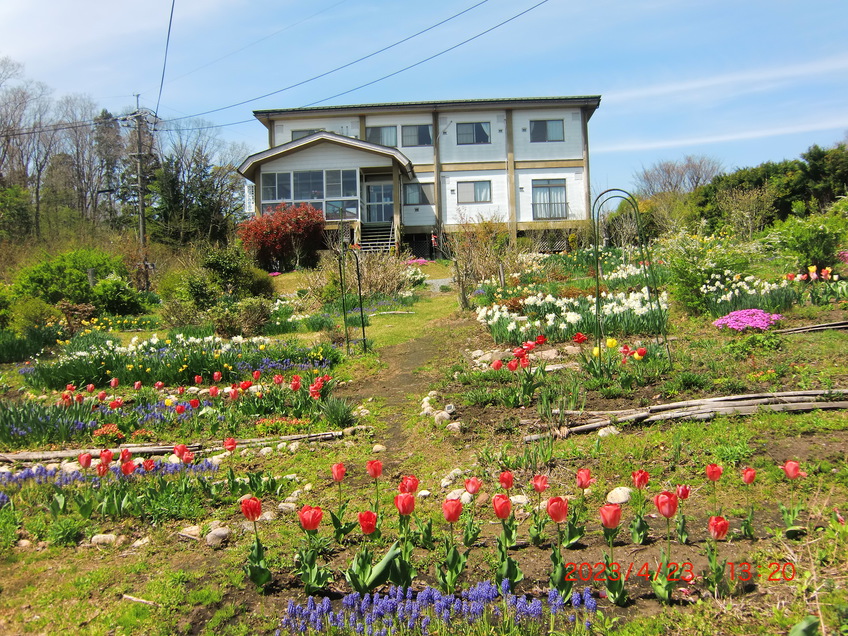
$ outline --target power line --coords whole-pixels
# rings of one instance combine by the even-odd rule
[[[157,99],[156,108],[154,111],[154,116],[158,117],[158,111],[162,95],[166,71],[169,47],[171,32],[172,28],[175,5],[176,0],[172,0],[170,12],[169,21],[167,32],[165,50],[161,77],[158,96]]]
[[[272,96],[312,82],[354,65],[400,45],[434,29],[484,4],[490,0],[482,0],[475,4],[441,21],[407,37],[357,59],[320,74],[266,94],[229,105],[188,116],[164,120],[164,122],[178,121],[184,119],[203,116],[240,106]]]
[[[484,31],[453,46],[443,50],[422,60],[379,78],[343,92],[334,95],[308,104],[305,107],[313,106],[356,91],[384,80],[416,67],[451,51],[461,46],[479,38],[504,25],[522,16],[540,6],[548,2],[550,0],[542,0],[539,3],[495,25]]]

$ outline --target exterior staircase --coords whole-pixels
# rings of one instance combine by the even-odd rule
[[[395,245],[393,226],[392,222],[386,224],[363,224],[360,230],[361,234],[359,244],[362,252],[389,252]]]

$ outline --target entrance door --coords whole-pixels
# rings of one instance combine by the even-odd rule
[[[386,184],[368,184],[366,190],[366,210],[367,212],[366,223],[390,223],[393,218],[394,207],[393,202],[393,186],[390,182]]]

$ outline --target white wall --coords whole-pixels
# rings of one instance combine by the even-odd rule
[[[292,141],[291,134],[293,130],[324,130],[350,137],[359,137],[359,118],[347,116],[333,118],[331,117],[276,121],[274,125],[274,138],[272,146],[278,146]]]
[[[517,202],[517,222],[533,222],[532,201],[532,180],[537,179],[557,179],[566,178],[566,196],[568,215],[568,219],[586,220],[585,195],[585,181],[582,168],[559,168],[551,169],[519,170],[516,174],[516,179],[518,183]]]
[[[516,161],[538,160],[573,159],[582,159],[582,131],[580,109],[567,109],[518,110],[513,112],[513,139],[514,157]],[[564,134],[564,142],[530,142],[530,120],[563,120]]]
[[[324,142],[314,146],[300,150],[290,155],[265,163],[262,167],[262,172],[274,172],[316,170],[323,169],[346,169],[366,167],[386,167],[391,169],[392,161],[389,157],[345,147],[329,142]]]
[[[506,161],[506,120],[504,111],[476,111],[466,112],[443,112],[439,114],[440,151],[441,163],[499,161]],[[475,123],[477,122],[490,122],[490,144],[481,144],[457,145],[456,138],[456,123]]]
[[[507,179],[505,172],[497,171],[462,171],[442,174],[442,187],[441,194],[445,212],[444,224],[456,224],[465,221],[472,221],[481,217],[507,222],[509,218]],[[467,181],[491,181],[492,203],[457,203],[457,183]]]
[[[432,205],[418,205],[412,206],[402,205],[402,223],[407,226],[431,226],[436,224],[436,206]],[[410,181],[404,180],[404,183],[434,184],[434,173],[429,172],[427,173],[416,173],[416,178]],[[398,196],[403,196],[403,191]],[[403,184],[400,189],[403,190]]]

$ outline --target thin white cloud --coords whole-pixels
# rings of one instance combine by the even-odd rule
[[[787,135],[832,130],[841,130],[848,129],[848,115],[838,118],[789,126],[774,127],[754,130],[746,130],[729,133],[683,138],[647,140],[637,140],[625,142],[605,144],[601,142],[592,146],[592,154],[598,154],[641,151],[694,146],[768,138]]]
[[[722,88],[750,92],[754,86],[772,84],[800,78],[807,79],[815,76],[835,74],[848,71],[848,56],[839,56],[790,65],[762,68],[735,72],[691,80],[645,86],[627,90],[604,91],[604,100],[609,103],[630,102],[649,99],[681,97],[690,98],[693,92]]]

